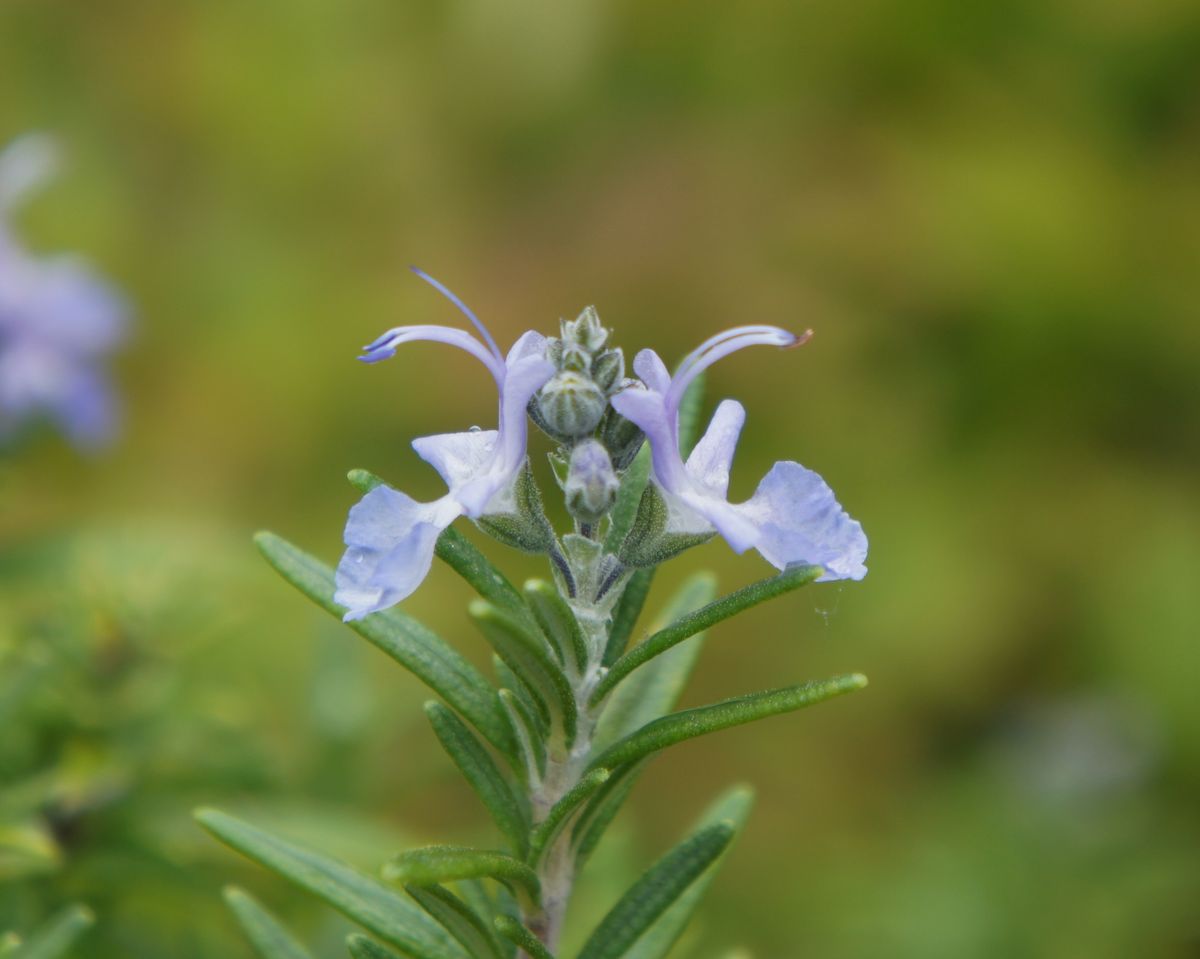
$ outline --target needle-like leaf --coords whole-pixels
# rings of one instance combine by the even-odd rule
[[[346,940],[347,947],[353,959],[399,959],[394,953],[365,936],[357,933],[348,936]]]
[[[590,698],[590,703],[594,708],[633,671],[687,639],[753,606],[777,597],[815,581],[825,571],[819,566],[799,566],[790,568],[779,574],[752,584],[677,619],[628,651],[613,664]]]
[[[465,954],[459,945],[413,903],[374,879],[337,860],[282,839],[217,810],[203,809],[196,812],[197,821],[217,838],[239,852],[321,899],[388,943],[414,959],[464,959]]]
[[[94,913],[87,907],[80,904],[74,904],[63,909],[14,949],[5,953],[6,959],[58,959],[65,956],[76,941],[95,921]]]
[[[516,915],[519,911],[515,901],[505,886],[499,885],[492,887],[497,895],[493,896],[484,880],[477,879],[459,881],[455,884],[457,894],[477,915],[485,920],[490,930],[493,928],[493,920],[497,915]],[[515,946],[507,940],[496,938],[505,959],[514,959],[516,950]]]
[[[499,933],[504,937],[526,953],[530,959],[554,959],[554,957],[538,939],[521,923],[516,918],[501,915],[495,918],[494,923]]]
[[[581,864],[587,860],[628,797],[645,764],[645,761],[626,765],[614,771],[590,799],[577,817],[572,829],[572,844],[575,849],[577,863]]]
[[[614,555],[618,552],[635,519],[642,494],[649,479],[651,462],[650,450],[648,444],[639,451],[621,479],[616,501],[610,513],[610,524],[604,545],[605,551]]]
[[[226,902],[236,917],[256,951],[264,959],[311,959],[311,955],[282,923],[253,897],[240,888],[226,887],[223,894]]]
[[[600,717],[594,738],[596,748],[601,749],[669,711],[677,702],[686,684],[704,641],[704,635],[700,633],[648,664],[610,696]],[[716,591],[716,581],[711,573],[701,572],[687,578],[653,623],[656,630],[710,602]]]
[[[588,660],[588,651],[580,625],[569,605],[559,594],[553,585],[544,580],[532,579],[524,584],[524,596],[543,632],[550,641],[561,664],[571,664],[576,674],[581,674],[586,668]]]
[[[498,694],[526,762],[526,778],[531,783],[537,781],[545,772],[547,756],[544,738],[533,712],[518,695],[508,688],[502,688]]]
[[[729,843],[735,831],[732,823],[724,822],[704,828],[679,844],[651,867],[623,896],[595,929],[578,955],[578,959],[621,959],[631,947],[679,898],[718,857]]]
[[[409,895],[450,933],[466,950],[468,954],[479,959],[504,959],[504,954],[493,926],[475,913],[470,906],[443,886],[439,885],[428,887],[410,885],[405,888]]]
[[[541,855],[551,846],[555,839],[582,805],[602,787],[609,778],[610,771],[602,768],[593,770],[586,775],[549,810],[545,819],[535,829],[530,839],[530,860],[536,863]]]
[[[851,674],[734,698],[710,705],[670,714],[653,721],[614,744],[592,760],[591,768],[615,768],[626,763],[635,762],[655,752],[692,738],[816,704],[832,697],[864,688],[868,680],[862,674]]]
[[[665,959],[685,929],[703,898],[728,850],[728,845],[725,850],[658,918],[625,954],[624,959]],[[731,824],[736,832],[742,828],[753,804],[753,790],[743,785],[732,789],[717,799],[705,812],[692,829],[698,831],[724,821]]]
[[[349,626],[382,651],[394,659],[442,696],[480,731],[486,739],[507,756],[516,756],[516,746],[492,686],[468,661],[425,626],[398,610],[393,609],[350,622]],[[320,561],[274,534],[260,531],[255,538],[256,544],[267,560],[286,580],[326,610],[340,617],[343,611],[333,600],[335,587],[333,571]]]
[[[382,874],[387,881],[406,885],[427,886],[474,878],[490,878],[504,883],[515,891],[523,892],[529,901],[537,902],[540,892],[539,880],[533,870],[522,862],[503,853],[461,846],[447,845],[434,845],[404,852],[385,864]]]
[[[552,656],[543,637],[503,610],[483,600],[475,599],[469,606],[470,615],[492,647],[510,669],[533,690],[540,695],[561,727],[568,746],[573,742],[577,727],[577,706],[570,682]]]
[[[624,653],[650,591],[655,572],[655,568],[642,568],[632,572],[614,609],[603,661],[604,666],[610,666]]]
[[[531,612],[517,589],[486,557],[478,548],[451,526],[440,535],[436,545],[435,554],[471,585],[482,599],[507,612],[528,627],[535,627]]]
[[[509,839],[518,855],[524,857],[529,835],[529,819],[527,808],[497,767],[486,749],[467,727],[450,709],[434,700],[425,704],[425,712],[441,744],[485,805],[503,834]]]
[[[549,735],[551,718],[550,709],[541,695],[507,665],[499,655],[493,653],[493,667],[502,689],[508,689],[522,704],[524,708],[531,717],[543,740]]]

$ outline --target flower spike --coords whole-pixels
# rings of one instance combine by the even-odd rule
[[[717,532],[739,553],[753,547],[780,570],[794,563],[820,565],[825,571],[820,580],[861,579],[866,573],[867,541],[860,524],[845,514],[822,477],[792,461],[779,462],[768,472],[749,501],[738,504],[729,503],[727,495],[732,460],[745,418],[745,410],[737,401],[725,400],[717,407],[708,428],[685,463],[679,448],[678,418],[683,393],[694,378],[718,360],[749,345],[769,345],[792,349],[811,338],[811,330],[799,336],[777,327],[757,325],[735,328],[706,340],[682,362],[673,378],[655,352],[645,349],[635,358],[634,367],[644,386],[626,389],[612,398],[613,408],[644,431],[651,447],[654,486],[667,505],[667,532],[685,537]]]

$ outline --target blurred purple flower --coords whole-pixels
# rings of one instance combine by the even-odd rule
[[[772,326],[743,326],[712,337],[685,358],[673,378],[655,351],[643,349],[634,360],[634,369],[646,387],[632,386],[613,397],[612,406],[645,433],[651,447],[653,478],[669,508],[668,532],[687,535],[717,532],[739,553],[753,547],[780,570],[793,563],[819,564],[826,570],[820,581],[864,578],[867,541],[860,524],[846,514],[821,476],[792,461],[777,462],[760,483],[754,495],[745,503],[733,504],[727,498],[731,464],[746,412],[737,401],[725,400],[717,408],[706,432],[685,462],[680,454],[678,424],[680,402],[689,384],[703,370],[726,355],[751,345],[799,346],[808,339]]]
[[[46,136],[31,134],[14,141],[0,155],[0,439],[30,418],[44,414],[55,420],[69,439],[82,448],[95,448],[111,438],[116,426],[115,399],[101,363],[123,338],[129,310],[121,297],[78,258],[64,255],[37,257],[24,250],[11,230],[11,217],[19,202],[53,173],[58,162],[54,144]]]
[[[526,459],[526,407],[535,392],[553,375],[555,368],[544,356],[545,338],[533,331],[524,333],[504,358],[487,330],[461,301],[434,279],[416,272],[451,300],[467,316],[483,337],[483,342],[464,330],[432,325],[397,327],[367,346],[363,361],[374,362],[393,356],[398,345],[423,339],[455,345],[479,359],[494,377],[499,393],[499,428],[417,438],[412,444],[418,455],[436,469],[449,487],[447,495],[430,503],[419,503],[405,494],[385,486],[375,488],[350,510],[344,537],[347,549],[337,569],[335,602],[348,608],[344,620],[355,620],[402,601],[416,589],[430,570],[437,536],[461,514],[471,518],[514,512],[513,485]]]

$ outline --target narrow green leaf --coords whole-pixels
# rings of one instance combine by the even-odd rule
[[[414,959],[464,959],[465,954],[453,940],[417,906],[381,883],[334,859],[279,838],[217,810],[201,809],[195,815],[200,824],[220,840],[239,852],[321,899],[388,943]]]
[[[625,763],[633,762],[670,746],[692,738],[806,707],[836,696],[863,688],[867,682],[866,677],[860,674],[848,675],[733,698],[714,704],[673,713],[653,721],[614,744],[592,761],[591,768],[614,768]]]
[[[527,626],[534,626],[532,615],[516,587],[493,565],[479,549],[454,528],[447,528],[438,538],[435,554],[471,585],[481,598],[512,615]]]
[[[490,743],[506,755],[515,756],[515,744],[492,686],[467,660],[422,624],[398,610],[392,609],[348,623],[353,630],[410,671],[443,697],[478,729]],[[256,544],[269,563],[290,583],[327,611],[340,617],[343,609],[332,601],[335,589],[333,570],[315,558],[272,533],[260,532],[255,537]]]
[[[544,738],[531,709],[510,689],[502,688],[498,694],[526,762],[526,778],[530,784],[544,776],[547,756]]]
[[[699,633],[640,670],[611,695],[601,714],[593,741],[597,750],[601,749],[671,710],[680,697],[704,642],[704,633]],[[701,572],[686,579],[653,624],[655,631],[710,602],[717,591],[715,578],[711,573]]]
[[[530,959],[554,959],[554,957],[546,948],[526,927],[515,918],[501,915],[495,918],[494,923],[498,932],[506,939],[525,952]]]
[[[487,887],[485,881],[477,879],[459,881],[455,886],[459,896],[477,915],[485,920],[489,930],[493,930],[493,919],[499,915],[516,915],[518,911],[515,901],[505,887],[501,885],[495,886],[498,896],[494,899]],[[496,939],[505,959],[514,959],[516,948],[506,940]]]
[[[612,771],[609,778],[585,805],[572,826],[571,842],[575,852],[577,867],[581,866],[588,859],[599,843],[605,832],[620,810],[645,766],[644,762],[628,764]]]
[[[398,959],[394,953],[365,936],[354,932],[348,936],[346,940],[347,947],[353,959]]]
[[[701,830],[682,842],[654,864],[624,895],[597,926],[578,955],[578,959],[620,959],[644,932],[649,929],[717,858],[728,844],[735,832],[732,823],[720,823]]]
[[[616,501],[610,515],[610,524],[604,545],[605,551],[615,555],[619,549],[634,521],[642,495],[650,475],[651,460],[649,444],[644,444],[622,477]]]
[[[531,579],[524,584],[524,595],[542,631],[550,641],[562,664],[571,663],[576,673],[580,674],[586,669],[588,661],[588,651],[581,627],[569,605],[559,594],[553,585],[545,580]]]
[[[529,817],[527,809],[498,768],[485,748],[463,722],[449,709],[434,700],[425,704],[425,711],[437,737],[446,751],[485,805],[503,834],[509,839],[518,855],[524,857],[529,835]]]
[[[476,599],[469,604],[469,613],[495,651],[517,675],[543,698],[553,717],[561,726],[568,746],[573,742],[577,727],[577,706],[570,682],[549,651],[544,637],[528,628],[517,619],[499,608],[483,600]]]
[[[394,858],[383,867],[383,876],[388,881],[407,885],[426,886],[474,878],[491,878],[526,893],[529,899],[536,902],[539,896],[539,881],[533,870],[515,858],[498,852],[454,845],[434,845],[408,851]]]
[[[530,859],[535,865],[543,852],[547,851],[574,813],[607,782],[610,777],[609,770],[601,768],[593,770],[586,775],[549,810],[546,817],[535,829],[530,840]]]
[[[684,931],[712,882],[729,846],[659,917],[624,955],[624,959],[665,959]],[[743,826],[753,804],[754,794],[750,788],[742,786],[733,788],[720,797],[705,812],[693,828],[694,832],[725,821],[733,826],[734,839]]]
[[[502,950],[490,921],[486,922],[471,909],[467,904],[441,885],[426,887],[410,885],[405,888],[409,895],[450,933],[466,950],[468,954],[479,959],[504,959]]]
[[[226,902],[237,919],[257,952],[264,959],[311,959],[311,955],[279,920],[250,895],[240,888],[230,886],[225,889],[223,894]]]
[[[352,485],[361,492],[365,494],[380,486],[386,485],[385,481],[375,474],[364,469],[352,469],[347,473],[347,478]]]
[[[687,639],[753,606],[799,588],[816,580],[825,571],[819,566],[799,566],[790,568],[779,574],[752,584],[681,617],[653,634],[623,655],[611,667],[592,695],[590,705],[594,707],[636,669]]]
[[[89,908],[80,904],[73,904],[63,909],[14,949],[5,954],[10,959],[57,959],[66,955],[76,941],[95,921],[95,916]]]
[[[655,572],[655,568],[645,568],[633,571],[614,610],[603,660],[604,666],[610,666],[624,653],[650,591]]]
[[[501,687],[509,690],[521,703],[530,716],[543,739],[549,734],[551,718],[550,710],[543,697],[507,665],[499,655],[493,654],[493,666]]]

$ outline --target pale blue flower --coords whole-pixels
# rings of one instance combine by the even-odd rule
[[[417,272],[459,307],[480,332],[483,342],[464,330],[432,325],[397,327],[367,346],[363,360],[373,362],[392,356],[399,345],[418,340],[436,341],[459,347],[479,359],[494,377],[499,394],[499,428],[417,438],[412,444],[418,455],[437,470],[449,488],[446,496],[425,504],[386,486],[376,487],[351,509],[345,531],[347,549],[337,569],[335,601],[348,609],[347,622],[394,605],[410,595],[424,579],[430,568],[438,535],[460,515],[472,518],[514,512],[513,485],[526,459],[526,407],[533,395],[555,373],[554,365],[545,358],[545,338],[532,330],[522,335],[504,357],[488,332],[466,306],[437,281]]]
[[[793,563],[816,564],[825,568],[821,581],[864,578],[867,540],[860,525],[846,514],[821,476],[792,461],[777,462],[765,476],[752,497],[742,504],[729,503],[727,496],[731,465],[746,410],[737,401],[725,400],[717,408],[707,430],[684,463],[679,448],[679,406],[686,388],[699,373],[726,355],[751,345],[798,346],[808,339],[772,326],[741,326],[706,341],[683,361],[673,378],[655,352],[645,349],[635,357],[634,369],[644,385],[628,388],[611,399],[616,410],[643,430],[651,446],[653,478],[669,508],[668,532],[687,535],[717,532],[739,553],[753,547],[780,570]]]
[[[22,247],[11,229],[11,217],[18,204],[55,170],[56,155],[52,142],[42,135],[27,135],[0,152],[0,437],[35,416],[50,416],[74,443],[90,448],[110,439],[116,425],[115,402],[102,362],[123,338],[127,322],[127,306],[117,293],[74,256],[35,257]]]

